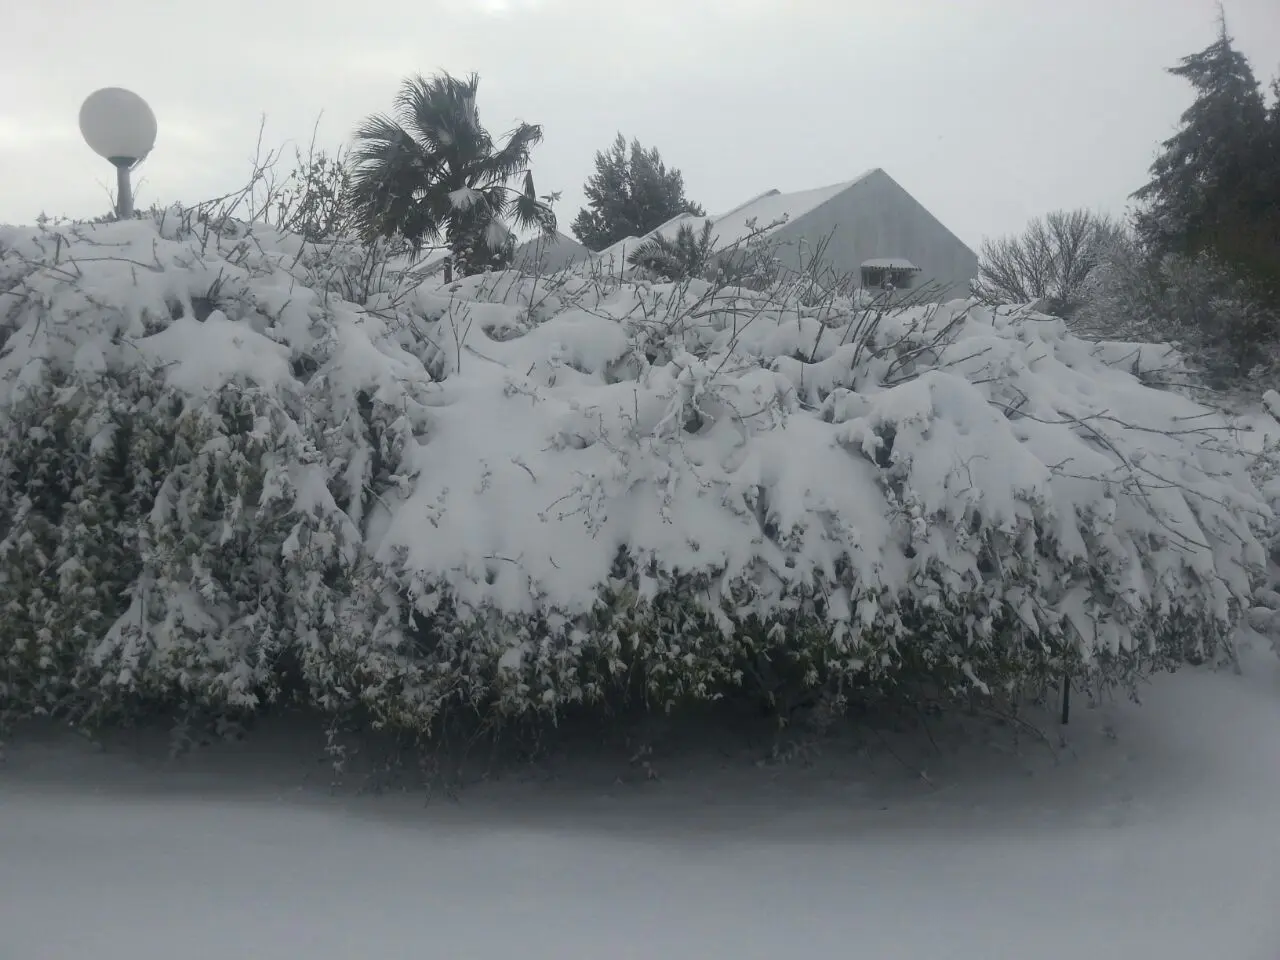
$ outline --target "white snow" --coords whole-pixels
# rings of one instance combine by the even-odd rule
[[[646,240],[659,235],[672,240],[681,226],[688,225],[699,235],[707,223],[712,224],[712,238],[716,250],[727,250],[752,237],[764,237],[834,198],[870,175],[874,169],[851,180],[828,186],[790,193],[782,193],[775,189],[764,192],[725,213],[709,217],[698,217],[688,214],[680,214],[641,237],[625,237],[603,250],[592,254],[588,261],[595,269],[611,275],[625,275],[627,271],[627,257]]]
[[[469,684],[516,712],[581,700],[585,660],[714,687],[745,624],[807,619],[835,676],[860,677],[905,645],[940,657],[1025,651],[1040,637],[1074,645],[1086,663],[1118,650],[1151,650],[1155,615],[1195,631],[1225,630],[1263,567],[1268,495],[1256,488],[1236,421],[1139,378],[1181,369],[1175,351],[1079,341],[1056,319],[962,302],[880,313],[745,290],[494,273],[443,286],[370,271],[359,252],[229,223],[212,226],[173,216],[96,227],[0,228],[0,412],[11,466],[32,452],[72,473],[60,450],[109,451],[119,410],[144,446],[181,419],[138,545],[139,579],[111,587],[134,604],[99,636],[39,629],[17,667],[69,657],[113,692],[151,688],[255,707],[286,644],[321,701],[343,705],[353,678],[393,714],[428,724],[456,686]],[[1146,706],[1078,703],[1065,748],[1052,754],[1028,740],[999,762],[992,743],[933,754],[862,745],[783,766],[655,753],[656,782],[624,786],[584,767],[542,787],[505,781],[464,791],[457,807],[327,794],[306,785],[297,748],[269,756],[253,740],[160,768],[117,750],[90,756],[59,739],[17,739],[0,774],[0,960],[405,957],[584,958],[841,956],[1065,960],[1274,960],[1280,953],[1280,684],[1275,658],[1244,646],[1242,676],[1192,669],[1144,687]],[[96,599],[75,577],[109,554],[90,509],[5,533],[27,579],[0,580],[13,607],[45,617]],[[673,589],[674,573],[703,580],[678,598],[720,631],[644,621],[645,603]],[[424,651],[408,637],[404,604],[429,614],[445,594],[460,638]],[[821,195],[766,197],[731,216],[797,214]],[[612,607],[596,603],[622,548],[636,563]],[[959,609],[939,632],[916,630],[902,611]],[[207,532],[253,545],[249,559],[217,556]],[[612,657],[638,622],[660,637]],[[237,468],[255,467],[253,504],[239,496]],[[57,578],[40,543],[57,522]],[[997,677],[957,661],[977,690]],[[995,636],[992,618],[1019,618]]]
[[[597,272],[613,276],[623,276],[630,272],[628,257],[648,240],[659,237],[669,240],[675,239],[681,227],[688,226],[694,231],[695,236],[700,236],[705,224],[715,222],[712,218],[694,216],[686,213],[677,215],[640,237],[628,236],[598,252],[592,253],[583,261],[583,271],[588,272]]]
[[[782,192],[775,188],[771,188],[756,195],[728,210],[719,214],[713,215],[711,219],[716,220],[723,219],[765,198],[779,195]]]
[[[865,269],[889,269],[917,271],[921,270],[910,261],[904,258],[878,258],[865,261],[860,266]]]
[[[961,766],[896,749],[912,768],[920,756],[930,763],[926,782],[878,751],[832,750],[811,768],[653,757],[660,779],[615,782],[616,770],[568,769],[545,783],[503,781],[464,788],[455,803],[413,795],[331,796],[296,772],[309,760],[246,741],[163,763],[122,750],[95,753],[57,740],[19,740],[0,772],[0,956],[17,960],[227,960],[344,960],[366,958],[776,960],[777,956],[952,960],[1272,960],[1280,954],[1280,666],[1274,657],[1246,654],[1244,676],[1200,671],[1162,677],[1146,692],[1144,705],[1078,706],[1058,760],[1028,738],[1017,755],[974,746]]]
[[[673,217],[646,235],[646,238],[659,237],[670,240],[674,240],[682,227],[690,227],[696,235],[700,234],[705,225],[714,222],[712,218],[696,216],[688,213],[682,213]]]
[[[513,266],[527,272],[534,272],[546,276],[558,272],[586,259],[589,254],[585,247],[569,236],[558,231],[552,235],[536,234],[517,245],[513,258]]]
[[[871,170],[851,180],[827,186],[789,193],[769,193],[716,219],[714,230],[718,248],[722,249],[744,240],[754,231],[764,231],[779,221],[792,222],[849,189],[875,171]]]
[[[480,191],[470,187],[463,187],[449,192],[449,199],[452,206],[455,210],[469,210],[474,204],[480,200],[483,196]]]
[[[628,269],[627,258],[651,235],[646,233],[645,237],[628,236],[618,241],[601,251],[592,253],[584,265],[588,269],[599,270],[608,275],[623,275]]]
[[[608,627],[587,626],[622,548],[636,562],[633,603],[639,608],[670,586],[673,571],[708,579],[688,600],[720,626],[653,653],[680,665],[725,663],[740,626],[752,616],[769,625],[806,608],[806,592],[826,598],[825,628],[843,671],[874,669],[894,643],[924,643],[903,616],[904,603],[965,609],[957,625],[970,648],[991,649],[993,619],[1014,610],[1023,627],[1003,644],[1060,638],[1090,660],[1102,652],[1149,648],[1151,613],[1227,624],[1265,562],[1257,526],[1270,515],[1228,422],[1188,398],[1142,385],[1124,358],[1132,345],[1096,346],[1070,336],[1061,321],[956,302],[871,316],[845,300],[817,308],[792,297],[692,284],[602,283],[571,275],[556,283],[507,272],[409,288],[344,265],[341,252],[229,223],[223,236],[181,226],[179,211],[168,219],[46,231],[0,228],[14,289],[0,296],[7,345],[0,359],[0,417],[42,417],[54,402],[31,404],[61,376],[84,388],[58,395],[86,406],[76,429],[100,432],[93,400],[127,382],[194,400],[191,418],[229,388],[257,399],[255,435],[279,446],[245,451],[268,469],[268,488],[295,531],[265,540],[275,563],[290,560],[307,537],[369,588],[352,596],[285,566],[310,608],[282,607],[319,678],[345,646],[402,670],[404,612],[381,601],[392,589],[427,614],[446,592],[460,625],[507,617],[453,660],[394,683],[414,704],[432,704],[457,670],[490,684],[491,669],[530,698],[578,697],[575,658],[588,649],[613,658],[632,608],[619,604]],[[250,694],[272,657],[237,602],[215,588],[193,590],[186,565],[158,548],[143,555],[155,596],[182,595],[182,616],[130,608],[93,652],[127,686],[187,645],[219,651],[201,682]],[[205,510],[203,478],[240,436],[214,437],[168,478],[150,520],[153,536],[190,537],[182,523]],[[216,286],[218,309],[201,322],[193,304]],[[339,490],[372,491],[339,506]],[[294,371],[300,357],[313,361],[313,376]],[[375,430],[384,466],[373,476]],[[342,605],[343,627],[334,624],[328,603]]]

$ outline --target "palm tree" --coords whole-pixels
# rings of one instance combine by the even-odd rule
[[[673,239],[657,233],[645,241],[632,252],[628,259],[630,265],[647,270],[666,280],[675,281],[701,275],[711,266],[714,255],[714,240],[712,236],[712,225],[709,221],[704,223],[701,231],[696,234],[691,224],[680,224]]]
[[[482,126],[475,104],[479,78],[475,73],[462,80],[443,72],[428,79],[418,75],[405,80],[395,100],[394,115],[373,115],[356,131],[350,194],[358,227],[367,240],[400,235],[419,253],[425,244],[443,241],[451,253],[446,265],[446,281],[451,280],[454,266],[465,276],[508,263],[515,243],[509,221],[521,228],[536,227],[549,234],[555,231],[555,217],[549,205],[554,196],[538,197],[529,168],[531,149],[543,139],[541,126],[521,122],[499,146]],[[523,182],[520,191],[507,184],[519,177]]]

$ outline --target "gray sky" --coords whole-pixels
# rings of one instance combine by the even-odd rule
[[[411,72],[479,72],[481,120],[496,134],[520,119],[543,124],[546,138],[533,157],[539,191],[564,191],[557,211],[565,231],[579,206],[593,155],[619,131],[660,149],[667,163],[683,169],[689,196],[716,213],[767,189],[800,190],[850,178],[880,165],[971,246],[1052,209],[1087,206],[1119,212],[1189,100],[1189,88],[1161,70],[1212,40],[1215,11],[1211,0],[443,0],[68,0],[6,0],[7,38],[0,70],[0,222],[30,223],[38,213],[88,216],[105,211],[112,170],[81,142],[76,123],[79,104],[96,87],[126,86],[148,99],[160,119],[158,146],[140,173],[139,203],[193,201],[226,192],[246,180],[262,114],[269,145],[308,139],[318,114],[322,145],[342,143],[364,115],[388,108],[401,78]],[[1229,27],[1265,84],[1280,66],[1280,0],[1226,0]]]

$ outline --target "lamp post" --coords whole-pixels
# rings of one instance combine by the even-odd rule
[[[117,173],[116,219],[126,219],[134,214],[130,171],[149,154],[155,143],[157,132],[157,121],[150,107],[140,96],[124,88],[108,87],[96,91],[86,98],[79,111],[79,126],[83,137],[90,148],[115,166]]]

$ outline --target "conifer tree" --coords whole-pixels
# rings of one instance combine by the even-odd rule
[[[645,149],[638,140],[633,140],[629,146],[620,131],[608,151],[598,151],[595,156],[595,173],[590,176],[583,187],[588,203],[579,212],[572,226],[575,235],[588,249],[599,251],[628,236],[642,236],[681,213],[704,216],[703,207],[685,198],[683,176],[677,168],[668,169],[656,148]]]
[[[1151,181],[1133,195],[1139,202],[1133,218],[1135,238],[1115,248],[1083,318],[1088,326],[1100,320],[1113,325],[1121,318],[1144,334],[1177,340],[1218,386],[1241,386],[1261,371],[1280,369],[1280,153],[1280,105],[1268,103],[1247,59],[1235,48],[1220,6],[1217,33],[1213,43],[1168,70],[1194,87],[1194,103],[1182,114],[1180,130],[1168,140],[1151,168]],[[1280,78],[1275,78],[1271,92],[1280,95]]]
[[[1263,173],[1262,194],[1258,218],[1263,227],[1260,238],[1268,259],[1270,292],[1273,305],[1280,310],[1280,71],[1271,83],[1271,101],[1265,138],[1261,151],[1261,168]]]
[[[1143,204],[1135,221],[1142,239],[1154,252],[1193,255],[1208,251],[1239,267],[1250,258],[1248,237],[1255,232],[1263,171],[1267,167],[1266,148],[1267,111],[1262,92],[1248,61],[1233,45],[1223,13],[1219,14],[1218,37],[1205,49],[1186,57],[1168,72],[1189,81],[1197,93],[1194,103],[1182,114],[1180,130],[1163,143],[1163,150],[1151,167],[1151,181],[1133,194]]]

